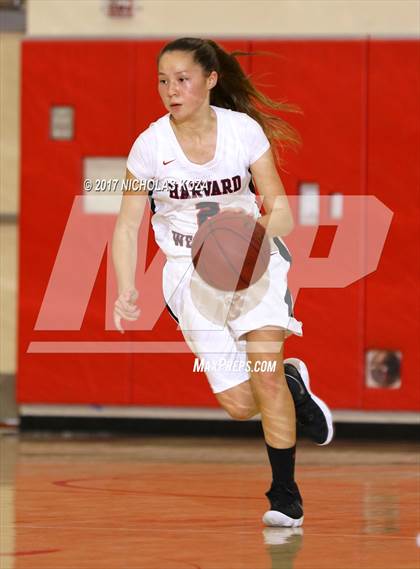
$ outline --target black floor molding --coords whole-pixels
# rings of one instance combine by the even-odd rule
[[[20,420],[20,432],[40,431],[85,433],[93,436],[108,434],[112,436],[174,436],[259,437],[263,435],[260,421],[206,420],[160,419],[135,419],[111,418],[22,416]],[[411,441],[420,439],[420,425],[416,424],[335,423],[335,439],[369,439],[400,440]]]

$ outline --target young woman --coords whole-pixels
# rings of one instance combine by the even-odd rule
[[[159,94],[168,113],[149,126],[135,141],[127,161],[127,179],[141,181],[154,179],[155,187],[150,198],[153,214],[152,222],[157,242],[167,258],[163,276],[164,297],[173,315],[178,319],[185,339],[195,354],[210,365],[205,367],[208,381],[220,404],[235,419],[247,419],[260,412],[268,455],[272,470],[272,483],[267,495],[271,506],[262,519],[266,525],[299,526],[303,520],[302,499],[294,478],[296,434],[296,419],[305,426],[310,437],[319,444],[329,444],[333,434],[331,414],[327,406],[309,391],[309,378],[305,364],[296,358],[283,361],[283,342],[291,333],[302,335],[302,324],[294,318],[286,278],[291,262],[290,254],[280,237],[288,234],[293,228],[293,221],[283,186],[276,169],[271,143],[285,144],[298,142],[298,136],[292,127],[274,115],[273,109],[292,110],[290,106],[272,101],[259,92],[245,75],[233,54],[227,54],[216,42],[195,38],[182,38],[165,45],[158,57]],[[209,216],[230,208],[250,215],[264,227],[271,244],[271,253],[265,286],[254,305],[243,310],[236,294],[223,327],[197,303],[197,278],[191,262],[191,241],[198,227]],[[121,319],[132,321],[139,317],[134,279],[137,253],[137,236],[148,192],[140,183],[135,190],[124,195],[113,238],[113,258],[118,282],[119,296],[115,303],[114,316],[116,327],[122,332]],[[253,183],[262,197],[265,214],[259,215]],[[231,366],[218,367],[217,360],[221,355]],[[221,303],[215,290],[214,303]],[[275,367],[266,365],[261,362],[275,362]]]

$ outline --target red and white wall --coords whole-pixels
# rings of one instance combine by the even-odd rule
[[[306,184],[314,184],[325,203],[336,193],[345,196],[375,196],[394,214],[376,271],[344,287],[301,288],[295,307],[296,316],[304,322],[304,337],[287,340],[286,355],[304,358],[310,366],[315,390],[337,411],[414,411],[420,408],[418,377],[419,301],[415,294],[419,273],[419,198],[420,176],[418,165],[420,130],[420,43],[414,38],[300,38],[250,39],[245,32],[232,39],[218,39],[226,48],[279,53],[280,58],[254,56],[243,60],[244,67],[270,96],[298,103],[305,115],[289,117],[300,131],[305,145],[297,155],[289,153],[282,177],[288,195],[298,196]],[[22,414],[38,408],[45,414],[64,405],[94,414],[101,405],[104,414],[113,410],[141,415],[151,408],[180,408],[181,412],[217,407],[203,375],[192,373],[192,354],[124,352],[81,353],[88,343],[180,342],[181,337],[174,322],[164,310],[151,331],[129,330],[124,337],[106,327],[105,311],[109,301],[112,272],[106,247],[116,214],[84,211],[86,242],[76,255],[60,303],[71,302],[72,292],[84,278],[82,256],[91,249],[101,256],[91,285],[80,330],[56,327],[43,329],[39,321],[74,203],[83,196],[82,185],[87,161],[101,158],[121,165],[138,133],[164,112],[156,94],[155,59],[164,39],[43,39],[34,37],[44,29],[33,13],[31,24],[34,36],[23,41],[22,59],[20,249],[18,399]],[[394,350],[402,353],[401,386],[397,389],[374,389],[366,387],[366,353],[373,349]],[[74,132],[70,140],[51,139],[51,109],[59,105],[73,108]],[[328,257],[332,239],[320,218],[321,229],[315,223],[313,257]],[[151,262],[157,249],[150,238],[147,263]],[[64,343],[68,353],[53,352],[59,341]],[[287,2],[279,4],[309,6],[326,3]],[[337,30],[346,23],[337,16]],[[29,3],[29,16],[36,5],[39,1]],[[308,13],[301,16],[308,26]],[[146,1],[145,10],[153,9]],[[148,298],[139,299],[146,306]]]

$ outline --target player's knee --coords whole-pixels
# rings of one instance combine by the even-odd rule
[[[244,421],[250,419],[254,414],[253,410],[250,409],[245,406],[237,405],[229,405],[227,408],[225,405],[225,409],[232,419],[240,421]]]

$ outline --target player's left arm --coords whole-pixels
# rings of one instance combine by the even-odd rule
[[[285,190],[276,168],[273,155],[272,150],[268,149],[263,155],[250,166],[251,173],[259,194],[263,197],[263,207],[266,214],[258,219],[258,222],[265,227],[268,236],[286,236],[293,230],[294,226],[293,217]]]

